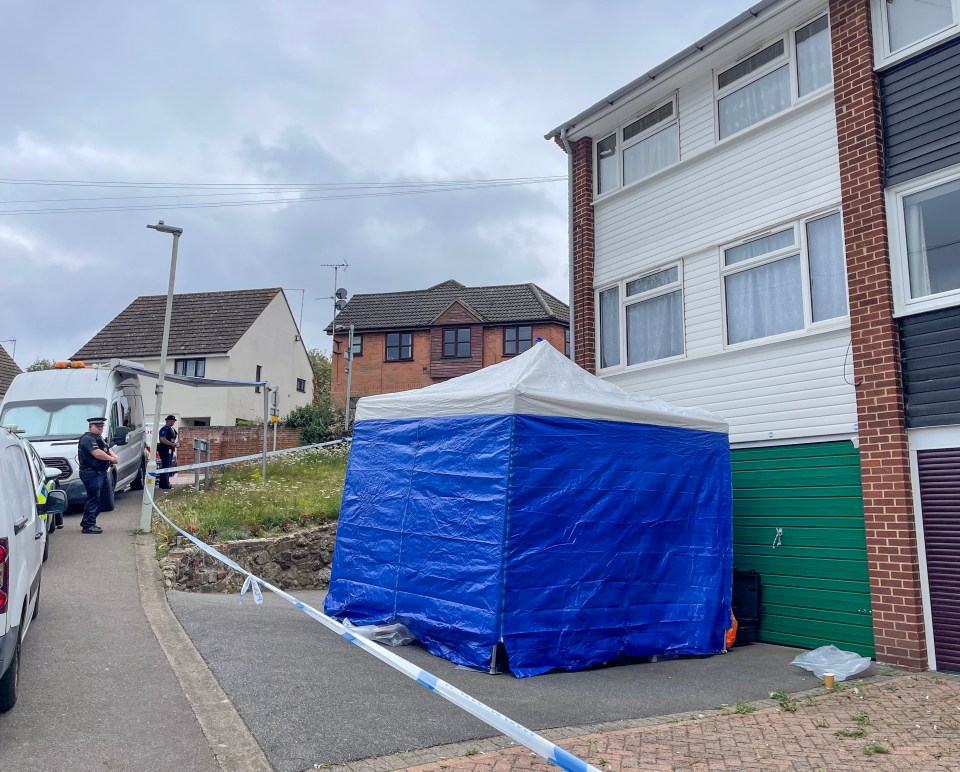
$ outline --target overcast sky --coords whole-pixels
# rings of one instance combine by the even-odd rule
[[[565,183],[244,207],[160,210],[154,205],[277,198],[276,194],[181,197],[196,190],[14,184],[18,180],[303,184],[516,178],[567,174],[566,157],[543,134],[743,11],[749,0],[604,0],[572,2],[561,0],[423,0],[312,2],[288,0],[168,0],[164,3],[48,0],[0,0],[3,19],[0,92],[0,260],[3,294],[0,304],[0,339],[16,338],[16,359],[24,368],[38,357],[66,358],[138,295],[165,293],[171,240],[144,228],[159,218],[184,228],[176,284],[178,293],[276,286],[305,289],[304,334],[307,345],[327,349],[334,272],[319,263],[350,263],[338,282],[353,294],[421,289],[451,278],[469,285],[533,282],[567,300]],[[46,214],[1,214],[15,209],[145,205],[144,210]],[[301,292],[289,292],[295,315],[299,313]],[[49,201],[83,197],[98,201]]]

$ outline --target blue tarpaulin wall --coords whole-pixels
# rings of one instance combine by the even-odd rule
[[[714,653],[724,649],[724,629],[729,627],[732,572],[731,486],[728,436],[723,432],[604,420],[513,414],[454,416],[357,421],[348,467],[325,613],[358,624],[404,623],[432,654],[469,667],[486,668],[494,645],[503,641],[512,673],[522,678],[555,669],[576,670],[623,656]]]

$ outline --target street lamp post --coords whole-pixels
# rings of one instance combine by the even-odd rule
[[[156,225],[147,225],[146,228],[173,235],[172,248],[160,359],[153,420],[153,429],[141,510],[140,531],[149,532],[152,518],[152,509],[150,501],[155,489],[157,466],[156,459],[159,436],[160,417],[162,412],[162,401],[169,336],[172,312],[172,307],[179,239],[183,232],[183,228],[166,225],[161,219]]]

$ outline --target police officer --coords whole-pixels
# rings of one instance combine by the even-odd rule
[[[86,492],[86,498],[81,526],[83,534],[99,534],[103,531],[96,523],[100,510],[101,491],[104,485],[110,484],[107,472],[110,466],[118,461],[117,455],[110,451],[102,437],[103,429],[107,419],[101,416],[88,419],[88,431],[82,435],[78,443],[79,475]]]
[[[178,433],[174,426],[177,418],[173,415],[168,415],[165,420],[165,425],[159,431],[158,451],[161,468],[171,468],[174,464],[173,460],[177,444]],[[170,481],[170,474],[158,474],[158,487],[168,489],[172,488]]]

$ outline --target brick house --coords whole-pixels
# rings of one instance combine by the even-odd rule
[[[568,306],[534,284],[467,287],[457,281],[449,280],[424,290],[374,294],[359,294],[352,297],[336,319],[337,329],[333,337],[331,399],[341,406],[345,404],[348,360],[344,357],[348,325],[354,325],[353,372],[351,383],[351,404],[360,397],[423,387],[495,364],[527,350],[539,336],[567,354]],[[334,332],[332,325],[327,327],[328,335]]]
[[[730,421],[734,482],[735,566],[758,571],[764,583],[761,640],[808,647],[832,643],[906,666],[960,669],[960,509],[960,344],[960,231],[954,214],[960,196],[960,5],[954,0],[931,4],[912,0],[765,0],[547,134],[568,153],[570,168],[572,316],[574,357],[581,366],[632,391],[718,412]]]
[[[5,394],[14,378],[22,372],[20,368],[2,345],[0,345],[0,399]]]

